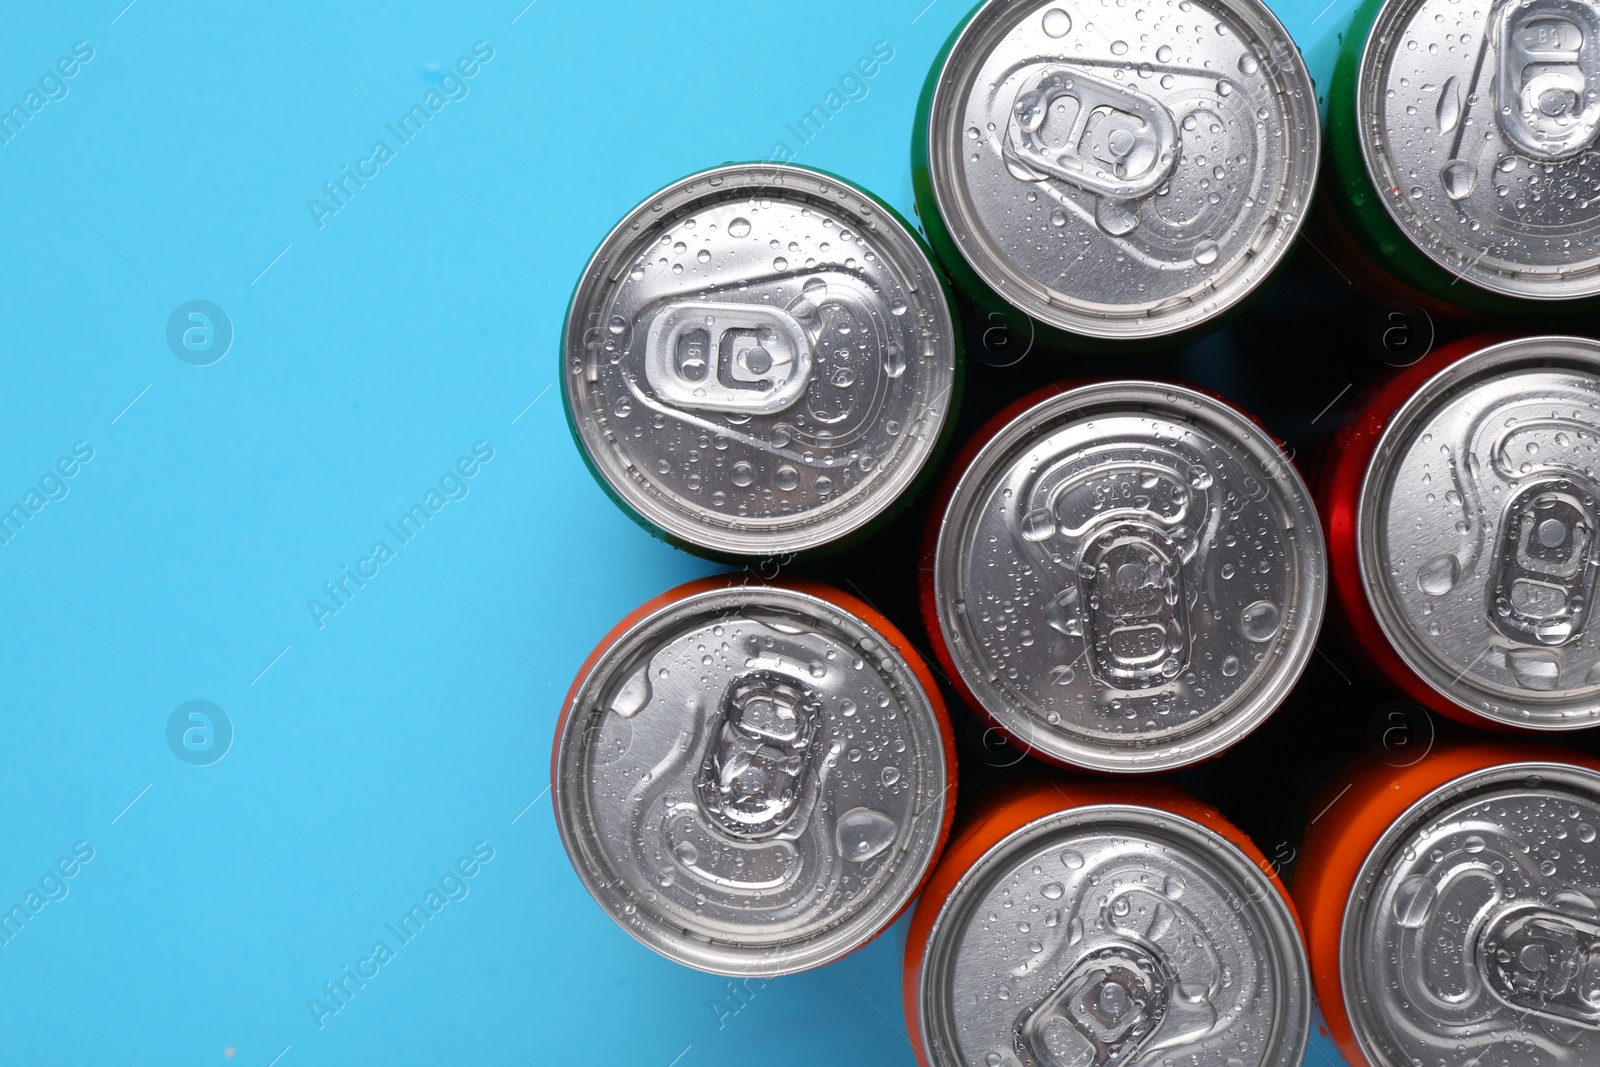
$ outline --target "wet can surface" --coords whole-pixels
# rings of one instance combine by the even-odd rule
[[[1446,0],[1371,0],[1359,11],[1340,56],[1329,100],[1331,175],[1341,219],[1367,253],[1406,283],[1442,300],[1484,313],[1547,313],[1561,301],[1583,301],[1579,308],[1592,309],[1600,296],[1600,84],[1600,4],[1592,0],[1511,0],[1478,6]]]
[[[916,894],[942,846],[954,805],[955,762],[947,717],[932,678],[904,637],[866,604],[820,585],[741,585],[710,579],[681,587],[641,607],[609,634],[581,670],[568,697],[552,757],[552,796],[561,839],[580,879],[604,910],[634,938],[672,960],[716,974],[772,976],[823,965],[856,949],[887,927]]]
[[[1024,786],[998,798],[955,838],[917,906],[908,939],[903,992],[911,1043],[922,1067],[1025,1067],[1184,1063],[1248,1064],[1252,1067],[1297,1067],[1307,1046],[1311,1016],[1309,971],[1293,908],[1260,851],[1218,814],[1173,788],[1157,784],[1052,782]]]
[[[1299,53],[1267,7],[1255,0],[1158,0],[1154,3],[1081,7],[1044,0],[991,0],[977,8],[933,67],[918,116],[913,164],[920,218],[947,269],[980,304],[1004,300],[1068,339],[1128,340],[1168,338],[1212,325],[1259,287],[1289,250],[1307,212],[1315,182],[1320,137],[1313,86]]]
[[[1293,895],[1304,920],[1315,987],[1332,1036],[1355,1067],[1406,1067],[1418,1063],[1463,1067],[1480,1064],[1541,1064],[1570,1067],[1600,1062],[1600,844],[1600,763],[1562,750],[1484,744],[1438,751],[1401,770],[1373,760],[1327,782],[1328,800],[1303,841],[1293,879]]]
[[[784,165],[730,165],[684,179],[648,199],[620,223],[596,252],[574,293],[563,340],[563,382],[572,431],[597,479],[620,504],[653,531],[684,547],[720,556],[765,556],[797,552],[839,541],[882,518],[909,493],[943,442],[959,390],[959,339],[948,296],[920,241],[885,204],[831,176]]]
[[[1338,435],[1321,487],[1336,588],[1344,611],[1369,655],[1414,699],[1446,715],[1479,725],[1558,730],[1600,725],[1600,631],[1590,623],[1600,553],[1600,342],[1568,336],[1517,339],[1473,338],[1442,349],[1390,380]]]
[[[1102,772],[1152,772],[1185,765],[1222,752],[1270,715],[1296,681],[1313,652],[1325,601],[1325,554],[1320,525],[1304,483],[1275,442],[1250,419],[1210,395],[1168,383],[1125,381],[1043,391],[1002,412],[969,446],[945,487],[947,505],[933,516],[924,553],[923,614],[937,653],[958,689],[1026,751],[1055,762]]]

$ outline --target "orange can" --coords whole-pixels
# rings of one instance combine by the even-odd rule
[[[921,1066],[1177,1063],[1224,1048],[1239,1061],[1262,1067],[1298,1067],[1306,1049],[1312,1011],[1309,972],[1294,909],[1271,864],[1250,840],[1216,811],[1167,783],[1042,779],[1015,783],[991,799],[953,840],[913,914],[903,972],[904,1006],[913,1050]]]
[[[632,936],[669,959],[713,973],[741,976],[783,975],[832,962],[872,940],[910,905],[943,848],[955,802],[956,766],[951,728],[933,676],[903,634],[866,602],[810,582],[753,583],[736,576],[691,582],[643,604],[608,634],[578,672],[557,727],[552,763],[553,806],[564,846],[581,881],[604,910]]]
[[[1600,1064],[1600,811],[1600,761],[1566,750],[1539,746],[1478,742],[1441,749],[1404,768],[1370,759],[1331,779],[1317,802],[1294,869],[1293,895],[1304,921],[1314,986],[1331,1035],[1352,1067],[1400,1067],[1413,1064]]]

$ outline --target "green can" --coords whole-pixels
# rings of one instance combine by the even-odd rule
[[[1451,0],[1367,0],[1345,36],[1328,99],[1329,197],[1335,216],[1368,263],[1423,294],[1478,314],[1523,317],[1600,311],[1600,4],[1593,0],[1501,0],[1476,6]]]
[[[562,345],[564,404],[574,438],[596,479],[622,508],[653,533],[674,544],[716,559],[777,558],[848,544],[881,525],[923,485],[952,431],[961,385],[961,340],[952,300],[924,245],[908,224],[883,202],[833,175],[791,166],[760,163],[726,165],[680,180],[647,199],[624,218],[599,247],[578,283],[568,312]]]
[[[1287,32],[1260,0],[1162,0],[1089,9],[1047,0],[989,0],[974,10],[945,46],[926,82],[914,131],[913,172],[919,216],[937,256],[955,282],[986,312],[1015,307],[1036,322],[1038,335],[1070,348],[1115,351],[1182,343],[1218,326],[1260,289],[1291,249],[1309,208],[1316,180],[1320,134],[1311,79]]]

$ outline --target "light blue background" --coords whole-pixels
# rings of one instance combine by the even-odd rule
[[[0,35],[0,105],[16,104],[80,40],[95,55],[0,151],[6,238],[0,300],[6,348],[0,406],[0,507],[10,508],[81,440],[95,455],[0,552],[4,774],[0,779],[0,905],[16,903],[80,840],[95,856],[0,952],[0,1062],[89,1064],[610,1063],[631,1065],[909,1063],[898,983],[904,928],[825,971],[771,982],[719,1022],[725,982],[675,967],[634,944],[586,897],[559,848],[546,789],[551,732],[568,679],[602,633],[644,598],[711,568],[643,534],[590,481],[561,418],[556,349],[567,294],[595,244],[618,217],[661,184],[713,163],[770,156],[782,140],[801,162],[845,174],[911,214],[908,133],[927,66],[966,8],[965,0],[811,0],[803,5],[683,0],[321,4],[298,0],[7,3]],[[391,934],[385,930],[480,840],[495,852],[455,901],[319,1029],[306,1001]],[[191,298],[219,303],[236,331],[229,354],[207,368],[177,360],[164,340],[169,314]],[[236,730],[231,750],[211,767],[187,766],[166,746],[167,717],[195,698],[221,705]],[[384,530],[480,440],[495,455],[409,546]],[[1323,84],[1354,0],[1276,4]],[[455,100],[403,148],[386,129],[480,40],[494,52]],[[809,145],[785,130],[881,40],[895,56]],[[317,626],[306,603],[381,538],[398,552],[338,613]],[[383,138],[396,155],[320,229],[306,203]],[[1320,1043],[1308,1062],[1337,1062]]]

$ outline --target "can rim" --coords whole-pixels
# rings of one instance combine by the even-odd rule
[[[925,127],[929,182],[934,204],[962,258],[983,283],[1009,303],[1040,322],[1069,333],[1099,340],[1152,340],[1178,335],[1221,318],[1261,287],[1292,250],[1309,212],[1321,165],[1321,126],[1316,111],[1316,88],[1295,40],[1272,10],[1259,0],[1208,0],[1230,15],[1256,20],[1264,71],[1268,68],[1270,46],[1263,31],[1286,43],[1284,77],[1296,81],[1300,91],[1286,110],[1302,112],[1300,126],[1308,151],[1289,155],[1283,184],[1294,182],[1302,193],[1279,218],[1291,220],[1286,237],[1271,256],[1251,255],[1247,272],[1236,273],[1233,278],[1248,276],[1249,284],[1230,283],[1230,291],[1211,289],[1213,309],[1200,317],[1161,322],[1152,312],[1108,318],[1118,305],[1102,305],[1098,310],[1084,302],[1082,311],[1053,298],[1050,290],[1010,265],[1009,258],[991,248],[983,226],[967,211],[948,146],[959,139],[954,136],[957,117],[950,94],[962,91],[959,66],[968,61],[980,35],[990,32],[1003,9],[1028,4],[1035,0],[985,0],[969,16],[953,37],[936,74]],[[951,137],[940,137],[940,125],[950,127]],[[1186,308],[1201,302],[1198,298],[1186,301]],[[977,244],[984,254],[973,254]]]
[[[1560,732],[1594,727],[1595,720],[1530,720],[1489,710],[1482,700],[1470,704],[1462,695],[1497,695],[1507,703],[1555,709],[1574,706],[1571,700],[1539,700],[1535,691],[1507,689],[1503,695],[1465,680],[1468,674],[1442,662],[1425,643],[1416,638],[1395,607],[1383,577],[1383,563],[1378,557],[1380,496],[1403,443],[1422,416],[1439,403],[1469,389],[1486,375],[1527,366],[1546,368],[1572,367],[1600,377],[1600,341],[1572,335],[1543,335],[1499,341],[1467,353],[1427,378],[1390,416],[1374,446],[1361,481],[1356,516],[1356,543],[1362,590],[1383,635],[1405,666],[1436,694],[1488,722],[1539,732]]]
[[[1368,1033],[1369,1011],[1364,1013],[1360,991],[1368,988],[1360,972],[1359,923],[1369,896],[1363,888],[1377,881],[1395,848],[1418,825],[1446,807],[1470,801],[1474,795],[1493,790],[1497,785],[1533,775],[1566,782],[1576,792],[1585,785],[1596,803],[1600,803],[1600,772],[1575,764],[1542,759],[1526,759],[1474,769],[1436,786],[1410,804],[1384,829],[1357,870],[1341,917],[1338,965],[1340,991],[1349,1028],[1364,1058],[1373,1065],[1391,1062],[1374,1048]]]
[[[1535,275],[1532,285],[1517,285],[1517,280],[1531,276],[1521,271],[1509,274],[1498,270],[1490,274],[1477,270],[1478,260],[1460,269],[1437,253],[1435,248],[1413,239],[1412,226],[1417,216],[1404,215],[1386,192],[1377,157],[1381,154],[1387,160],[1386,147],[1390,139],[1386,131],[1376,131],[1376,139],[1386,149],[1381,152],[1372,135],[1377,116],[1372,104],[1382,96],[1383,88],[1373,84],[1379,64],[1393,51],[1380,46],[1380,39],[1397,35],[1402,19],[1409,16],[1426,0],[1383,0],[1364,43],[1357,73],[1354,107],[1358,142],[1368,182],[1385,212],[1405,240],[1437,266],[1470,285],[1498,295],[1548,304],[1582,299],[1600,294],[1600,265],[1585,272],[1591,279],[1588,285],[1572,291],[1550,291],[1549,275]],[[1557,283],[1570,280],[1559,274],[1553,280]]]
[[[1280,999],[1274,1022],[1278,1053],[1259,1067],[1298,1067],[1308,1044],[1311,1024],[1311,970],[1296,916],[1282,889],[1230,838],[1188,816],[1140,803],[1094,803],[1043,815],[1006,834],[973,862],[951,887],[928,931],[917,977],[917,1021],[924,1047],[936,1063],[957,1047],[952,1038],[954,1013],[948,1009],[949,998],[938,995],[953,964],[954,939],[948,932],[961,929],[977,904],[977,887],[1004,875],[1009,856],[1061,831],[1086,826],[1101,830],[1129,830],[1179,847],[1231,878],[1243,901],[1255,906],[1263,946],[1273,953],[1272,968],[1284,980],[1275,990]]]
[[[552,807],[559,835],[573,871],[598,906],[636,941],[672,961],[710,973],[734,977],[773,977],[818,967],[848,955],[884,931],[910,905],[929,876],[947,838],[954,809],[955,769],[950,728],[941,698],[926,668],[903,635],[882,617],[870,621],[850,596],[807,581],[788,585],[722,583],[714,578],[690,582],[648,602],[609,633],[575,677],[557,725],[551,763]],[[910,819],[919,826],[902,847],[896,869],[869,903],[814,936],[749,946],[691,934],[639,906],[633,922],[622,921],[622,909],[631,899],[623,876],[602,874],[612,866],[591,839],[597,836],[578,771],[587,716],[579,702],[632,647],[645,644],[685,616],[744,609],[759,601],[752,594],[776,606],[799,610],[811,617],[836,617],[880,641],[879,651],[893,656],[904,680],[906,718],[922,727],[919,742],[929,773],[917,775],[921,797]],[[939,794],[927,798],[928,783],[940,783]]]
[[[799,553],[827,545],[869,526],[896,506],[918,481],[942,446],[950,427],[961,378],[961,354],[954,307],[944,281],[914,229],[891,206],[852,181],[815,169],[777,162],[728,163],[698,171],[656,190],[627,212],[608,232],[583,267],[563,321],[561,382],[568,422],[587,465],[609,494],[628,511],[671,539],[704,551],[729,556]],[[805,198],[849,217],[877,238],[876,252],[888,261],[909,292],[924,292],[937,315],[938,351],[950,368],[950,382],[938,422],[921,431],[922,455],[907,455],[885,483],[833,513],[832,521],[795,523],[793,516],[714,525],[694,521],[677,509],[660,506],[656,494],[642,491],[630,479],[617,477],[606,465],[611,451],[605,439],[586,434],[578,394],[572,387],[571,360],[584,356],[587,337],[598,327],[586,325],[600,295],[615,281],[631,234],[647,221],[656,224],[696,205],[730,195],[730,190],[798,192],[789,182],[811,182],[818,188],[804,191]],[[829,195],[836,190],[849,192],[855,202]]]
[[[1140,774],[1172,770],[1212,757],[1243,739],[1276,711],[1298,680],[1313,655],[1326,604],[1327,552],[1320,518],[1303,479],[1270,434],[1232,406],[1204,392],[1185,386],[1144,379],[1089,383],[1050,395],[1016,415],[982,444],[955,482],[942,515],[933,552],[932,579],[940,640],[954,664],[961,683],[971,693],[982,712],[1011,735],[1047,759],[1103,773]],[[1206,727],[1164,746],[1111,748],[1063,738],[1042,730],[1031,715],[997,693],[971,659],[950,595],[961,559],[962,522],[951,521],[971,512],[985,479],[1036,436],[1043,423],[1062,418],[1078,422],[1105,410],[1158,412],[1183,422],[1209,423],[1231,447],[1242,449],[1264,474],[1276,468],[1283,477],[1266,479],[1280,487],[1272,492],[1299,506],[1294,528],[1303,530],[1296,587],[1298,619],[1287,646],[1273,664],[1274,677],[1250,701]],[[1186,410],[1176,405],[1180,397],[1194,407]]]

